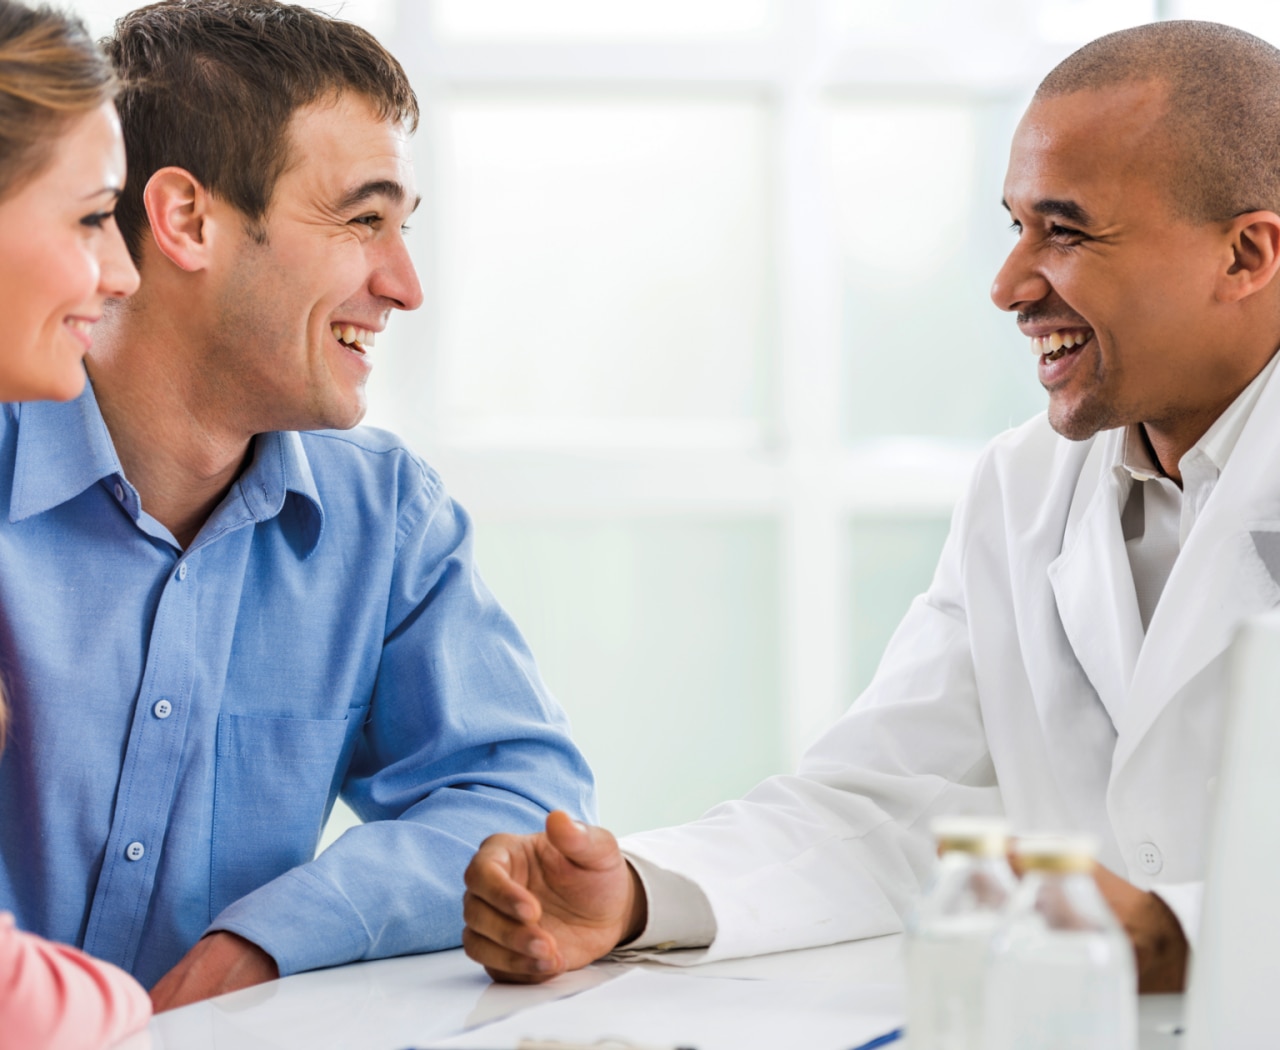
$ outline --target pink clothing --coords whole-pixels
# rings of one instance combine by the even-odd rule
[[[69,946],[52,943],[16,929],[13,915],[0,911],[0,1044],[7,1050],[98,1050],[145,1026],[152,1012],[146,992],[132,977],[108,963],[96,960]]]

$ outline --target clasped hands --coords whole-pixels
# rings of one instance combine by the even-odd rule
[[[647,903],[643,885],[620,851],[615,837],[603,828],[583,826],[561,811],[549,815],[544,832],[528,835],[495,835],[483,842],[465,874],[463,947],[495,980],[512,983],[538,983],[591,962],[640,934],[647,923]],[[1101,866],[1094,873],[1101,892],[1129,936],[1135,950],[1140,992],[1175,992],[1183,989],[1189,948],[1177,917],[1155,893],[1145,892]]]

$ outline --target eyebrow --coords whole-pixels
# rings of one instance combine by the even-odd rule
[[[98,198],[104,194],[110,194],[114,200],[118,200],[122,195],[122,187],[110,185],[107,185],[86,195],[81,199],[86,201]]]
[[[1092,217],[1081,205],[1074,201],[1065,199],[1043,199],[1036,202],[1032,207],[1032,211],[1043,216],[1060,218],[1075,225],[1086,226],[1094,225]],[[1006,200],[1000,201],[1006,211],[1011,211]]]
[[[355,208],[375,197],[384,197],[397,204],[404,202],[407,196],[404,186],[395,180],[382,179],[365,182],[347,191],[336,204],[336,210],[342,212]],[[414,198],[411,211],[415,211],[421,202],[421,196]]]

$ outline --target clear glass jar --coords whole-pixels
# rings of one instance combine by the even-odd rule
[[[1132,945],[1102,896],[1093,877],[1093,842],[1083,837],[1037,836],[1019,840],[1013,850],[1024,875],[992,944],[987,976],[985,1046],[990,1050],[1133,1050],[1137,1045],[1137,981]]]
[[[907,1027],[911,1050],[983,1050],[984,967],[992,935],[997,928],[1016,881],[1006,859],[1007,828],[1002,821],[979,818],[941,818],[931,825],[940,856],[936,877],[908,923],[906,944],[907,1002]]]

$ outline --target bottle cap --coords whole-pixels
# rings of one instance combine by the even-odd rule
[[[959,852],[985,856],[1003,855],[1006,851],[1008,839],[1008,824],[1000,818],[965,816],[949,816],[934,819],[929,826],[940,852]]]
[[[1030,834],[1013,840],[1012,849],[1023,871],[1041,871],[1061,873],[1086,873],[1092,871],[1097,847],[1096,840],[1087,835],[1073,834]]]

